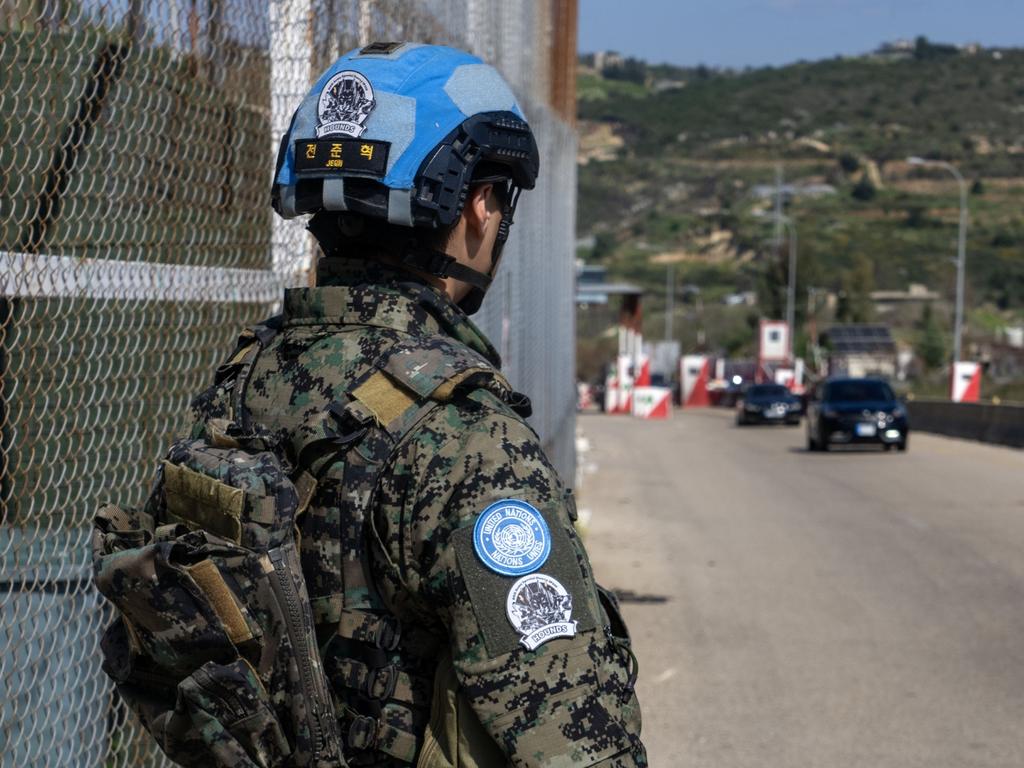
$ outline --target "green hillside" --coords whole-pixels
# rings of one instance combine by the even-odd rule
[[[833,294],[831,313],[855,320],[872,308],[858,309],[854,294],[921,283],[945,297],[952,297],[959,199],[955,180],[942,170],[913,168],[904,161],[910,154],[952,161],[971,184],[968,281],[973,333],[982,334],[1021,318],[1024,298],[1024,50],[963,51],[921,40],[903,59],[866,56],[736,72],[654,66],[630,59],[596,70],[592,57],[582,58],[578,89],[581,135],[578,233],[586,244],[579,252],[590,263],[605,263],[613,277],[636,281],[653,292],[647,303],[652,330],[657,328],[667,265],[673,265],[677,281],[699,289],[704,309],[720,304],[725,295],[747,290],[757,291],[757,307],[705,309],[725,316],[719,328],[707,327],[707,346],[740,353],[749,348],[751,314],[782,316],[785,270],[771,242],[771,193],[760,187],[774,184],[777,163],[797,192],[785,205],[799,232],[798,322],[804,321],[809,285]],[[915,339],[917,316],[886,318],[909,343]],[[687,308],[681,307],[680,338],[688,345]],[[822,195],[800,194],[812,184]],[[940,321],[949,308],[937,307]]]

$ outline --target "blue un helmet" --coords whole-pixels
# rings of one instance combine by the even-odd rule
[[[272,192],[272,206],[285,219],[317,212],[345,212],[403,227],[442,231],[453,226],[460,216],[471,184],[493,183],[504,208],[490,272],[486,274],[466,267],[440,251],[424,248],[411,236],[402,242],[399,255],[403,263],[439,277],[455,277],[474,288],[462,305],[469,313],[477,309],[493,277],[521,190],[534,188],[539,166],[537,144],[509,86],[496,70],[471,54],[449,47],[411,43],[374,43],[341,56],[319,79],[297,109],[280,146]]]

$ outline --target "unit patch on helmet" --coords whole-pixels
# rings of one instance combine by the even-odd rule
[[[318,121],[315,131],[317,137],[336,134],[358,137],[365,131],[364,124],[376,104],[371,84],[363,75],[355,71],[347,70],[338,73],[329,79],[320,94],[318,101]]]
[[[475,523],[473,539],[476,554],[489,569],[506,576],[518,576],[530,573],[541,567],[547,559],[551,550],[551,535],[546,522],[538,510],[526,502],[514,499],[506,499],[490,505],[482,512]]]
[[[521,578],[513,584],[506,601],[506,611],[509,620],[521,636],[520,643],[529,650],[534,650],[542,644],[557,637],[572,637],[576,635],[577,622],[572,619],[572,597],[561,583],[555,578],[541,574],[535,574]]]

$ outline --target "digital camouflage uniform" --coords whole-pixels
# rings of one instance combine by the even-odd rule
[[[636,670],[613,599],[599,592],[584,548],[574,529],[575,506],[523,417],[529,406],[500,376],[498,354],[471,321],[440,291],[374,261],[321,259],[318,287],[286,291],[281,328],[256,359],[243,403],[252,420],[286,437],[370,375],[387,350],[402,347],[417,363],[409,381],[424,372],[442,382],[456,368],[468,373],[453,387],[436,387],[429,398],[400,383],[419,420],[394,448],[372,441],[360,450],[391,452],[391,462],[381,470],[364,530],[346,526],[346,507],[365,491],[342,482],[343,467],[322,462],[315,468],[322,479],[300,528],[303,569],[316,621],[325,669],[335,692],[336,711],[351,742],[353,722],[366,722],[370,734],[355,750],[349,742],[345,754],[351,765],[395,766],[451,764],[427,760],[445,750],[427,728],[433,702],[454,693],[443,684],[448,663],[454,669],[463,743],[474,728],[489,736],[477,764],[527,766],[644,766],[647,760],[640,739],[640,712],[633,690]],[[557,580],[568,594],[556,610],[571,609],[572,636],[557,636],[528,651],[505,609],[515,578],[487,568],[473,546],[473,525],[485,507],[505,499],[517,499],[539,510],[550,531],[550,554],[535,574]],[[366,719],[365,699],[351,693],[366,686],[366,667],[350,663],[352,649],[335,631],[346,605],[359,603],[376,615],[396,618],[393,647],[378,651],[396,685],[377,699],[374,717]],[[197,435],[210,419],[227,418],[229,390],[221,384],[196,399]]]

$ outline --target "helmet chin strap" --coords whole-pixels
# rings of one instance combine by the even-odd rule
[[[453,278],[470,285],[470,292],[457,304],[468,314],[473,314],[478,310],[493,279],[493,267],[490,274],[475,270],[459,262],[449,254],[437,250],[411,247],[402,255],[401,264],[440,278]]]
[[[402,257],[402,263],[435,276],[443,278],[451,277],[468,284],[470,289],[466,296],[457,304],[468,315],[475,314],[479,309],[496,273],[504,247],[509,235],[521,189],[516,187],[507,194],[502,206],[502,216],[492,249],[491,268],[486,274],[458,262],[455,258],[444,252],[411,246]]]

